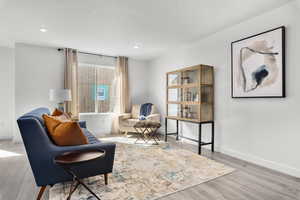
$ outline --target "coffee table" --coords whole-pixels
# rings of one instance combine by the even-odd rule
[[[79,185],[81,185],[87,189],[96,199],[100,200],[100,199],[83,181],[79,179],[72,169],[75,166],[79,164],[88,162],[105,156],[105,151],[103,150],[91,150],[85,151],[87,150],[83,151],[78,151],[68,152],[55,157],[54,162],[60,166],[69,174],[73,177],[73,181],[71,185],[69,194],[66,200],[70,200],[73,193],[75,192]]]

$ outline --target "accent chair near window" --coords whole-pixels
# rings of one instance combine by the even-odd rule
[[[119,129],[121,133],[125,133],[126,136],[128,132],[131,132],[136,133],[136,128],[135,130],[134,126],[139,120],[140,122],[141,106],[143,105],[141,105],[135,104],[137,105],[133,105],[130,113],[126,113],[122,114],[119,115]],[[156,122],[160,122],[160,114],[159,114],[155,105],[152,105],[151,111],[149,115],[147,116],[145,116],[145,120],[150,120]]]

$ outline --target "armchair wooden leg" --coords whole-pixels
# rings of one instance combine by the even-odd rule
[[[108,185],[108,174],[106,174],[108,173],[104,174],[105,185]]]
[[[39,194],[38,192],[37,200],[41,200],[41,199],[46,188],[46,186],[42,186],[40,189]]]

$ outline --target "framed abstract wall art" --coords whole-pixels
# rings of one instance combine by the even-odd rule
[[[281,98],[285,97],[285,28],[284,26],[274,29],[252,36],[231,43],[231,61],[232,67],[231,71],[232,93],[232,98]]]

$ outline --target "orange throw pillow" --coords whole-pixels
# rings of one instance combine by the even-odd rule
[[[66,113],[56,108],[55,109],[52,114],[52,116],[59,116],[64,115],[67,119],[71,119],[71,117]]]
[[[61,146],[70,146],[88,144],[88,141],[86,137],[83,133],[78,123],[68,120],[60,119],[61,116],[56,117],[43,114],[43,118],[46,126],[50,135],[50,136],[56,145]]]

